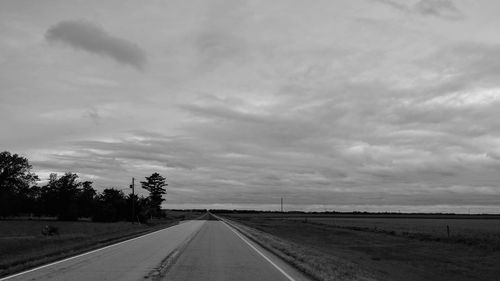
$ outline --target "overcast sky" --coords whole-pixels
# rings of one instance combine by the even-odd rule
[[[167,207],[279,208],[280,197],[284,197],[287,208],[306,210],[344,210],[500,212],[500,6],[500,1],[450,0],[240,1],[138,1],[126,0],[104,1],[45,1],[1,0],[0,8],[0,149],[20,154],[28,158],[43,180],[51,173],[76,172],[85,180],[92,180],[98,189],[109,187],[126,188],[132,176],[140,180],[156,171],[168,178]]]

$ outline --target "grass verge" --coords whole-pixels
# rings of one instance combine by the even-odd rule
[[[264,248],[273,253],[299,270],[315,280],[322,281],[349,281],[353,280],[364,281],[376,280],[371,276],[369,272],[363,270],[357,265],[349,261],[340,259],[334,256],[328,255],[321,252],[290,241],[285,240],[271,234],[241,224],[229,219],[229,223],[247,237]]]
[[[424,280],[432,281],[445,280],[463,281],[476,280],[490,281],[497,280],[500,273],[498,262],[500,258],[500,252],[494,247],[479,247],[472,245],[431,240],[423,240],[389,234],[384,232],[375,232],[343,228],[323,224],[309,223],[302,220],[292,220],[285,218],[268,218],[257,215],[251,216],[240,216],[236,214],[224,215],[246,227],[246,233],[256,233],[253,239],[310,275],[314,276],[318,280],[357,280],[365,278],[388,281],[393,280],[419,281]],[[301,263],[308,265],[309,269],[305,268]]]

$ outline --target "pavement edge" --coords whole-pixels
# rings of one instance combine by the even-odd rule
[[[275,251],[275,250],[260,242],[240,228],[237,224],[227,218],[223,218],[212,214],[210,214],[222,222],[226,224],[226,226],[240,234],[249,241],[243,241],[252,243],[253,245],[249,244],[252,248],[256,246],[260,248],[261,251],[266,254],[261,253],[257,250],[258,253],[260,254],[287,277],[289,280],[298,281],[306,281],[315,280],[314,278],[293,265],[280,257]],[[287,270],[288,269],[287,273],[283,268],[284,266]],[[293,274],[289,272],[293,270]],[[278,265],[274,264],[278,262]]]

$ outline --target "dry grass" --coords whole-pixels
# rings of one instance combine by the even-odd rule
[[[309,218],[290,218],[297,220],[304,221],[309,223],[322,224],[334,227],[363,231],[377,232],[401,236],[422,240],[431,240],[472,245],[484,248],[496,250],[500,249],[500,219],[449,219],[417,218],[355,218],[317,217],[311,217]],[[448,237],[448,227],[450,232]]]
[[[377,280],[405,280],[409,281],[430,280],[452,280],[456,281],[481,280],[497,280],[500,275],[500,268],[497,263],[500,258],[500,250],[491,247],[487,248],[468,244],[445,241],[415,239],[404,235],[395,235],[390,232],[379,232],[345,228],[319,223],[311,223],[304,220],[260,216],[259,214],[245,215],[232,214],[225,216],[237,221],[247,227],[245,231],[253,234],[253,238],[278,254],[286,260],[300,268],[300,264],[309,266],[301,269],[311,274],[318,280],[358,280],[364,278],[373,278]]]
[[[346,260],[339,259],[338,257],[328,255],[314,249],[285,240],[265,232],[231,221],[231,224],[252,240],[281,258],[315,280],[324,281],[341,281],[356,280],[363,281],[374,280],[369,273],[361,269],[357,265]]]

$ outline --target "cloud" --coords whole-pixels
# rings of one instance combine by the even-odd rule
[[[409,6],[406,5],[401,3],[401,2],[390,0],[374,0],[374,1],[385,4],[394,8],[398,10],[409,12],[410,10]]]
[[[462,42],[446,46],[440,49],[426,60],[421,62],[430,66],[432,69],[442,76],[447,76],[458,82],[479,84],[482,83],[500,82],[500,77],[499,73],[500,69],[500,44],[496,44],[471,42]]]
[[[126,13],[114,18],[112,6],[108,20],[144,30],[155,30],[154,36],[145,41],[129,38],[148,45],[146,50],[155,50],[155,67],[133,81],[128,72],[104,70],[97,65],[75,70],[55,68],[44,71],[52,59],[39,44],[18,44],[39,49],[30,54],[19,48],[5,53],[8,57],[0,86],[5,95],[0,95],[0,125],[15,133],[0,137],[6,148],[33,154],[33,167],[48,172],[64,172],[68,169],[91,177],[98,188],[109,186],[127,187],[132,176],[140,178],[157,171],[167,176],[170,184],[167,204],[262,204],[269,207],[284,195],[288,204],[329,204],[397,206],[440,204],[493,204],[498,201],[500,116],[500,47],[494,44],[494,17],[479,15],[475,9],[465,9],[466,3],[449,1],[385,0],[368,9],[350,1],[328,1],[312,5],[291,1],[286,3],[235,2],[231,0],[207,3],[175,2],[182,7],[155,7],[143,13],[144,4],[134,10],[135,18]],[[144,67],[146,59],[130,60],[134,55],[114,56],[119,40],[85,20],[58,23],[47,32],[47,39],[137,68]],[[446,21],[462,18],[462,11],[467,11],[468,20],[452,24]],[[34,28],[35,39],[41,33]]]
[[[453,2],[449,0],[421,0],[417,2],[412,6],[403,4],[399,1],[387,0],[374,0],[377,2],[385,4],[403,12],[421,15],[426,16],[432,16],[444,19],[451,20],[459,20],[465,18],[461,11],[457,8]]]
[[[452,1],[448,0],[421,0],[414,5],[413,9],[419,13],[419,14],[426,15],[434,16],[449,19],[461,19],[463,16],[456,6],[454,5]]]
[[[200,29],[194,35],[192,42],[196,51],[196,55],[200,61],[202,67],[211,70],[220,66],[225,63],[241,63],[247,59],[250,51],[249,46],[250,42],[246,39],[248,35],[244,33],[249,31],[247,27],[248,23],[248,10],[244,10],[248,3],[244,1],[233,0],[229,1],[224,0],[219,2],[215,1],[214,3],[203,16],[203,24]]]
[[[120,63],[129,65],[139,70],[143,69],[147,61],[144,51],[136,44],[128,40],[116,37],[107,33],[103,28],[91,22],[83,20],[70,20],[68,21],[62,21],[54,25],[47,30],[45,37],[49,42],[61,42],[72,47],[103,56],[111,58]]]
[[[228,132],[217,136],[202,134],[207,140],[196,137],[174,137],[137,131],[126,137],[112,141],[74,141],[69,148],[56,151],[46,161],[33,161],[34,165],[48,171],[63,173],[69,167],[95,181],[98,188],[109,186],[126,187],[131,177],[141,178],[153,172],[159,172],[167,176],[169,183],[168,204],[173,202],[177,204],[199,202],[207,204],[227,203],[246,204],[250,203],[271,204],[284,195],[290,204],[318,204],[322,202],[330,204],[401,204],[412,205],[453,204],[466,201],[470,204],[493,204],[500,196],[500,192],[495,187],[496,178],[491,173],[498,167],[484,168],[483,161],[493,161],[484,156],[468,153],[459,153],[460,160],[453,158],[452,153],[429,152],[415,145],[420,139],[413,140],[412,146],[354,144],[351,148],[339,149],[347,153],[333,158],[326,155],[336,148],[326,150],[319,154],[307,147],[301,150],[276,147],[255,146],[254,141],[241,138],[232,145],[228,144]],[[393,135],[386,140],[394,139]]]
[[[97,109],[93,108],[91,108],[85,113],[85,117],[87,117],[93,121],[96,125],[99,125],[101,123],[102,117],[99,113]]]

